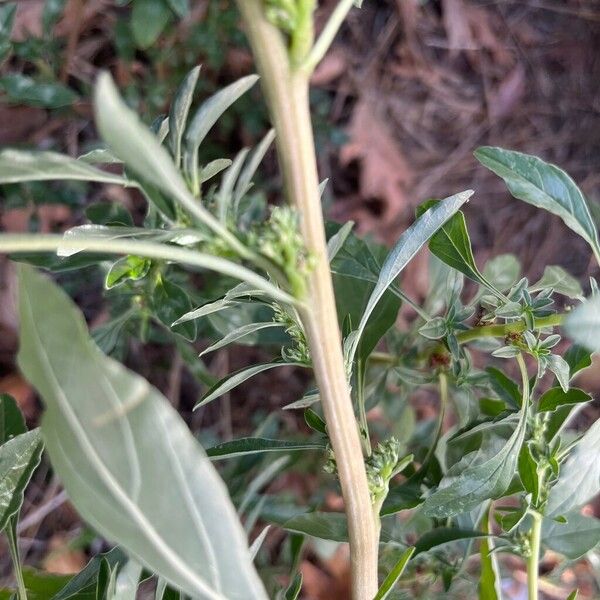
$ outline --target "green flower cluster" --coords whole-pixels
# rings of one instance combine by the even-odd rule
[[[272,307],[274,311],[273,320],[278,323],[281,323],[285,328],[286,333],[291,337],[293,344],[282,348],[281,353],[284,360],[292,362],[297,362],[307,364],[311,362],[309,349],[304,330],[297,315],[292,314],[278,303],[273,303]]]
[[[282,270],[295,297],[302,298],[306,295],[308,275],[314,266],[314,260],[307,251],[298,227],[298,215],[291,207],[284,206],[273,208],[269,219],[265,224],[249,233],[248,244]]]

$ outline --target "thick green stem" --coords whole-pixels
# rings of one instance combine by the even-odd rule
[[[307,249],[316,258],[316,265],[309,279],[308,307],[299,310],[306,333],[330,439],[335,455],[348,522],[352,571],[352,592],[354,600],[372,600],[377,591],[378,534],[372,508],[360,439],[345,372],[331,276],[329,269],[312,128],[309,107],[309,78],[306,72],[291,65],[285,42],[281,34],[265,17],[261,0],[237,0],[255,58],[277,137],[277,148],[287,198],[300,212],[302,233]]]
[[[538,600],[539,561],[540,555],[540,548],[542,524],[542,516],[536,511],[530,511],[533,521],[532,527],[530,533],[530,553],[527,562],[528,599],[529,600]]]
[[[13,565],[14,573],[17,586],[17,594],[19,600],[27,600],[27,594],[22,572],[18,548],[18,544],[16,532],[15,517],[13,517],[7,525],[6,529],[6,533],[8,540],[9,551]]]

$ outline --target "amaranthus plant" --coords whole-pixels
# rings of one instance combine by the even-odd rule
[[[200,68],[192,70],[176,92],[168,117],[159,117],[150,129],[125,105],[108,73],[99,75],[94,92],[95,121],[104,145],[77,159],[52,152],[5,150],[0,153],[0,184],[74,179],[138,189],[148,201],[144,225],[137,228],[125,207],[105,202],[87,209],[90,222],[59,235],[0,235],[0,249],[14,259],[58,271],[96,264],[102,269],[113,319],[90,334],[81,314],[62,290],[30,266],[19,266],[21,335],[18,363],[46,405],[40,429],[26,432],[14,400],[4,395],[0,407],[0,528],[6,531],[15,568],[18,598],[24,600],[36,575],[20,568],[16,523],[26,486],[44,449],[76,508],[91,527],[119,548],[96,558],[51,597],[133,598],[146,575],[157,575],[156,599],[174,595],[220,599],[300,598],[303,584],[298,565],[304,535],[350,543],[353,599],[368,600],[392,597],[394,588],[439,582],[445,592],[488,599],[501,597],[498,557],[507,552],[526,560],[529,600],[538,598],[539,561],[546,547],[574,560],[592,550],[600,539],[600,522],[579,510],[600,491],[599,424],[578,435],[566,427],[591,396],[573,385],[573,377],[591,365],[591,352],[600,350],[600,297],[594,278],[587,291],[560,266],[547,266],[542,278],[532,284],[513,255],[494,256],[481,270],[474,259],[462,207],[473,195],[472,190],[424,202],[391,251],[353,234],[352,223],[324,225],[308,100],[309,80],[355,1],[340,0],[317,39],[312,25],[316,0],[238,0],[238,6],[251,45],[274,129],[253,150],[243,149],[233,158],[199,164],[200,147],[223,112],[258,82],[255,74],[234,82],[193,109]],[[304,396],[282,408],[302,411],[312,434],[302,439],[273,438],[279,428],[267,419],[252,436],[202,447],[163,395],[115,359],[128,334],[172,344],[208,389],[195,407],[205,407],[260,372],[287,366],[309,369],[315,380]],[[476,159],[503,179],[514,197],[553,214],[588,242],[597,261],[600,257],[598,230],[587,200],[566,172],[533,156],[486,146],[475,151]],[[323,511],[322,492],[306,507],[296,505],[284,494],[258,494],[284,468],[300,467],[307,454],[321,461],[323,489],[340,486],[345,513]],[[204,366],[201,356],[240,342],[261,344],[274,358],[216,380]],[[280,204],[269,208],[251,181],[274,138],[283,182]],[[420,306],[398,280],[405,266],[427,243],[431,254],[429,295]],[[419,428],[407,427],[408,399],[420,390],[434,390],[440,403],[437,419]],[[261,561],[259,552],[272,524],[290,534],[281,557],[288,583]],[[463,573],[471,556],[479,555],[480,576],[470,585]],[[395,326],[403,302],[415,313],[408,327]],[[199,337],[213,339],[198,358],[191,343]],[[371,423],[367,413],[378,404],[385,418]],[[248,536],[259,522],[266,525],[249,545]],[[217,471],[214,461],[228,461],[228,467]]]

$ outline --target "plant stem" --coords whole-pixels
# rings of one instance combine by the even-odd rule
[[[360,439],[345,372],[334,294],[327,256],[327,251],[318,185],[318,178],[308,97],[309,91],[309,76],[305,70],[292,68],[283,36],[264,16],[261,0],[237,0],[255,58],[277,137],[277,148],[287,198],[300,212],[302,234],[308,251],[315,257],[316,265],[309,278],[308,306],[299,310],[306,333],[331,443],[334,451],[348,521],[352,574],[352,595],[355,600],[371,600],[377,591],[378,533],[372,509]]]
[[[354,4],[354,0],[340,0],[330,17],[309,54],[299,68],[310,75],[325,55],[348,13]]]
[[[536,511],[531,510],[529,513],[533,519],[533,523],[530,534],[530,554],[527,561],[528,600],[538,600],[539,559],[540,555],[540,549],[542,522],[542,516]]]
[[[505,337],[511,333],[519,333],[524,331],[528,328],[523,320],[517,322],[502,324],[496,324],[474,327],[466,331],[457,334],[457,341],[461,344],[488,337]],[[541,329],[546,327],[561,326],[568,314],[569,313],[557,313],[546,317],[535,319],[535,329]],[[394,364],[398,361],[398,357],[384,352],[373,352],[370,356],[370,361],[377,363],[385,363]],[[428,354],[444,351],[445,347],[441,344],[434,347]]]
[[[6,533],[8,540],[9,551],[13,565],[14,573],[17,586],[18,596],[18,600],[27,600],[27,594],[22,572],[18,548],[18,545],[16,531],[16,518],[12,517],[6,527]]]

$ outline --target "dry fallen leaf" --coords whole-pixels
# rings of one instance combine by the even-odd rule
[[[390,224],[397,220],[409,206],[406,191],[412,180],[412,172],[399,147],[382,116],[377,113],[374,98],[362,97],[355,107],[349,128],[349,142],[341,149],[340,162],[345,166],[356,160],[359,165],[359,189],[363,202],[376,203],[379,224]]]

